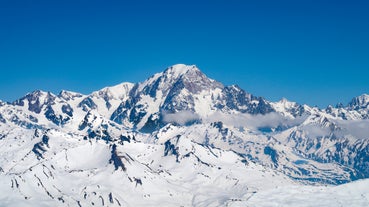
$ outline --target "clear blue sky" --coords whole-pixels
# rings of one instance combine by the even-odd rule
[[[132,1],[87,0],[83,1],[55,0],[51,1],[23,0],[0,0],[0,99],[4,101],[12,101],[35,89],[39,89],[58,93],[62,88],[87,94],[103,87],[124,82],[139,82],[171,65],[178,63],[195,64],[210,77],[220,81],[227,85],[237,84],[247,91],[274,101],[284,97],[294,101],[322,107],[339,102],[347,103],[351,98],[369,92],[369,1],[313,0],[270,1],[260,0],[159,1],[140,0]]]

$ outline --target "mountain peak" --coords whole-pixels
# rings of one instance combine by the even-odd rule
[[[133,83],[125,82],[124,82],[117,85],[103,88],[99,90],[92,93],[92,95],[97,97],[101,97],[107,100],[112,99],[122,100],[123,99],[127,97],[131,89],[132,89],[134,85]]]
[[[160,90],[165,97],[170,91],[174,92],[175,91],[179,92],[182,88],[186,88],[191,92],[196,93],[204,89],[223,88],[223,85],[209,78],[196,67],[198,66],[192,65],[177,64],[167,68],[164,72],[157,73],[142,83],[138,84],[136,91],[142,91],[146,94],[150,94],[151,98],[156,96],[156,91]]]
[[[365,102],[369,102],[369,95],[367,94],[363,94],[357,97],[358,98],[365,101]]]
[[[59,94],[58,93],[58,97],[63,99],[67,101],[71,100],[76,97],[82,97],[83,95],[79,93],[74,92],[65,90],[61,90]]]
[[[196,65],[190,65],[180,64],[176,64],[172,66],[167,68],[164,72],[164,74],[170,74],[176,77],[178,77],[184,74],[185,74],[190,71],[199,71],[199,70]]]
[[[48,101],[46,100],[51,99],[55,99],[56,96],[53,93],[40,90],[36,90],[30,93],[28,93],[21,99],[28,99],[29,101],[33,101],[37,99]]]
[[[291,101],[284,97],[282,98],[277,102],[275,102],[275,103],[280,105],[284,107],[285,108],[291,108],[297,106],[295,105],[299,105],[295,102]]]
[[[353,100],[349,103],[349,107],[353,109],[365,108],[369,107],[369,95],[367,94],[363,94],[359,96],[352,99]]]
[[[28,110],[32,111],[36,113],[40,113],[44,105],[48,105],[53,104],[56,98],[56,96],[50,92],[40,91],[42,90],[38,90],[34,91],[25,95],[25,96],[20,99],[19,99],[12,103],[15,105],[21,106],[28,105]]]

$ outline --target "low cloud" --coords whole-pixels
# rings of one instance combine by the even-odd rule
[[[173,113],[165,113],[163,114],[163,118],[164,122],[171,123],[175,123],[180,125],[184,125],[187,123],[195,121],[199,119],[199,115],[191,111],[179,111],[181,112]]]
[[[331,119],[330,121],[334,123],[339,128],[336,130],[334,130],[334,134],[339,137],[344,137],[350,135],[358,139],[369,139],[369,120],[337,120]],[[311,125],[307,125],[303,126],[303,130],[307,132],[308,133],[310,137],[329,136],[332,132],[331,128],[327,127],[322,127],[318,125],[314,124],[309,124]]]
[[[330,128],[321,127],[321,126],[314,124],[309,124],[311,125],[306,125],[301,128],[307,133],[310,138],[321,137],[329,136],[331,133],[332,132]]]
[[[340,120],[335,122],[343,129],[343,131],[341,131],[342,135],[346,135],[349,134],[359,139],[369,139],[369,120]]]
[[[227,114],[219,112],[215,112],[215,113],[203,119],[204,122],[215,122],[220,121],[227,125],[230,125],[236,127],[246,127],[252,129],[264,128],[266,127],[275,128],[279,126],[289,127],[297,125],[302,123],[304,119],[303,117],[298,118],[294,119],[287,118],[277,113],[269,113],[264,115],[236,114]]]
[[[200,120],[204,123],[221,122],[228,126],[243,127],[256,130],[262,128],[268,128],[287,127],[287,128],[300,125],[307,118],[304,116],[298,117],[293,119],[285,117],[278,113],[273,112],[264,115],[238,114],[228,114],[220,112],[216,112],[206,117],[201,117],[197,114],[191,111],[182,111],[175,113],[164,113],[163,118],[164,122],[171,123],[175,123],[181,125]],[[369,139],[369,120],[333,120],[342,130],[335,131],[335,135],[342,136],[351,135],[359,139]],[[302,127],[311,137],[326,136],[331,133],[331,129],[315,125],[306,125]]]

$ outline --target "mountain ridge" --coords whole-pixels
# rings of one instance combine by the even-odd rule
[[[247,198],[257,192],[281,186],[335,185],[369,177],[369,133],[368,129],[369,122],[368,95],[364,94],[355,98],[344,107],[340,106],[323,109],[300,104],[283,99],[277,102],[272,102],[247,92],[236,85],[226,86],[206,76],[196,66],[179,64],[170,67],[140,83],[123,83],[96,91],[87,95],[63,90],[57,95],[39,90],[29,93],[12,103],[0,103],[0,170],[0,182],[12,184],[3,186],[17,192],[10,196],[16,200],[46,200],[54,204],[75,203],[86,207],[93,204],[118,206],[123,205],[150,205],[150,199],[173,206],[205,206],[209,205],[220,206],[237,201],[247,202]],[[97,185],[90,185],[81,180],[77,186],[67,181],[62,175],[73,180],[89,176]],[[210,190],[204,194],[198,187],[198,183],[202,183],[210,189],[217,189],[222,195]],[[117,179],[104,182],[102,176]],[[169,203],[174,197],[178,199],[178,203]],[[64,188],[63,182],[67,183],[72,188]],[[123,196],[119,192],[126,192],[128,196]],[[244,174],[251,173],[248,179]],[[218,186],[219,181],[225,190]]]
[[[153,78],[162,76],[166,74],[173,74],[175,78],[173,79],[181,78],[182,75],[185,75],[193,69],[200,74],[204,76],[211,82],[216,82],[221,88],[228,87],[230,88],[233,87],[243,90],[237,84],[233,84],[228,86],[224,86],[221,83],[209,78],[198,69],[196,65],[177,64],[172,66],[168,67],[162,72],[157,73],[153,75],[146,80],[135,84],[141,84],[141,88],[148,84],[149,80]],[[56,96],[62,97],[62,93],[70,93],[76,96],[83,96],[83,95],[87,96],[101,94],[105,93],[110,90],[119,91],[118,88],[121,87],[125,87],[131,89],[134,87],[135,83],[127,82],[123,82],[112,86],[105,87],[96,91],[94,91],[89,94],[82,94],[77,92],[61,90],[57,95],[49,91],[37,90],[31,92],[19,99],[21,99],[25,97],[30,94],[37,93],[47,93]],[[347,103],[345,107],[350,107],[348,106],[354,107],[354,105],[360,105],[360,103],[365,106],[361,107],[368,107],[369,101],[369,95],[365,93],[362,94],[354,97],[353,96],[352,100]],[[292,102],[304,106],[309,106],[306,104],[300,104],[296,102],[287,100],[286,98],[281,98],[281,100],[272,103],[277,103],[281,101]],[[339,108],[342,106],[340,103],[336,103],[334,108]],[[18,99],[7,103],[14,103],[20,100]],[[327,107],[332,106],[331,104]],[[143,89],[140,88],[139,91]],[[267,101],[270,102],[272,101]],[[322,109],[324,108],[319,108]]]

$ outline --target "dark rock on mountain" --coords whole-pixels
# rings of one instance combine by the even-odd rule
[[[15,105],[22,106],[26,105],[25,104],[26,101],[28,105],[28,110],[36,113],[40,113],[43,107],[46,106],[53,105],[56,97],[52,94],[49,92],[45,92],[38,90],[28,94],[24,97],[18,100],[16,100],[13,104]]]
[[[112,163],[114,166],[116,171],[117,170],[120,168],[122,169],[120,170],[126,171],[126,168],[123,162],[122,161],[121,157],[118,154],[117,149],[117,145],[115,144],[114,143],[111,147],[112,151],[111,149],[111,160],[110,158],[109,163]]]
[[[90,97],[88,97],[84,99],[78,104],[78,107],[80,107],[85,111],[87,112],[92,109],[96,109],[97,107],[97,106],[94,102]]]

